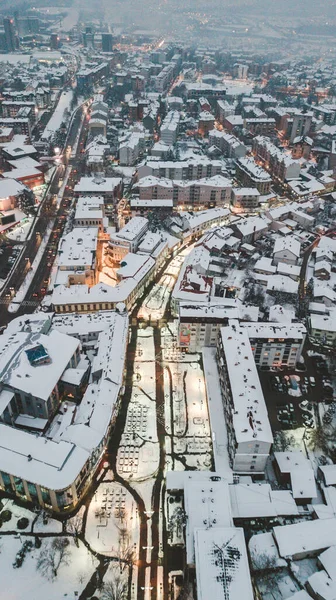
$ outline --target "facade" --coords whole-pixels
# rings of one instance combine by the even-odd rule
[[[258,208],[259,204],[260,194],[257,188],[232,188],[231,201],[235,212],[253,212]]]
[[[120,263],[127,254],[136,252],[141,241],[145,235],[148,229],[148,220],[143,217],[134,217],[117,233],[111,236],[109,243],[109,254],[114,263]]]
[[[300,162],[292,159],[290,155],[281,150],[271,143],[269,139],[261,136],[258,136],[253,139],[252,146],[254,155],[263,162],[273,176],[283,181],[300,178]]]
[[[224,206],[229,204],[231,195],[232,183],[226,178],[220,175],[192,181],[174,180],[149,176],[141,179],[137,185],[139,189],[140,200],[173,199],[174,206],[183,207],[199,207],[210,208],[216,206]]]
[[[138,171],[138,175],[139,179],[146,176],[151,175],[157,177],[161,177],[176,180],[194,180],[212,177],[216,175],[220,175],[222,168],[222,163],[218,160],[211,160],[203,156],[202,156],[184,161],[155,161],[147,160],[145,165],[139,166]]]
[[[236,167],[236,176],[239,182],[245,187],[257,188],[261,195],[268,195],[271,189],[272,180],[268,173],[263,169],[257,165],[253,159],[244,157],[237,160]]]
[[[216,129],[209,132],[209,146],[214,146],[218,147],[225,156],[229,158],[236,159],[240,158],[245,157],[247,150],[246,146],[235,136]]]
[[[280,366],[295,367],[300,358],[305,340],[306,334],[306,329],[304,325],[300,323],[291,323],[285,324],[266,322],[255,323],[249,322],[241,323],[241,327],[247,331],[254,359],[257,366],[264,366],[275,367]]]

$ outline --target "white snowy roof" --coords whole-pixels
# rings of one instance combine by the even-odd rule
[[[293,467],[290,472],[291,484],[293,495],[294,498],[298,500],[301,499],[311,499],[317,497],[317,491],[313,469],[311,467],[309,468]]]
[[[288,251],[296,257],[300,257],[300,247],[301,249],[300,243],[297,239],[292,236],[288,236],[284,237],[278,237],[275,241],[273,252],[274,255],[279,252]]]
[[[330,577],[336,580],[336,546],[334,545],[329,548],[319,555],[319,561],[322,565],[329,576]]]
[[[295,310],[288,308],[284,308],[280,305],[272,305],[269,310],[269,319],[271,322],[284,323],[289,323],[295,319]]]
[[[55,331],[50,331],[49,335],[32,332],[28,333],[20,332],[13,334],[4,333],[1,340],[2,346],[0,350],[0,377],[3,384],[22,391],[35,397],[47,401],[79,345],[78,340]],[[36,366],[32,366],[25,352],[41,344],[50,358],[50,362]]]
[[[94,259],[94,254],[96,250],[98,237],[98,227],[75,227],[73,230],[66,234],[61,238],[58,250],[58,265],[60,269],[67,267],[78,268],[85,266],[91,267]]]
[[[297,294],[299,285],[298,282],[289,277],[284,275],[277,274],[275,275],[268,276],[267,291],[275,291],[294,294]]]
[[[306,332],[305,326],[301,323],[281,323],[273,322],[246,322],[241,324],[242,327],[247,330],[249,338],[252,339],[258,338],[265,339],[289,339],[287,338],[303,339]]]
[[[328,465],[318,467],[323,474],[325,483],[328,486],[332,485],[336,485],[336,464],[331,464],[333,465]]]
[[[261,441],[272,444],[273,438],[266,406],[247,331],[245,328],[239,326],[238,321],[236,325],[232,323],[229,327],[221,328],[220,332],[226,361],[228,375],[230,382],[233,404],[233,412],[232,417],[237,443],[252,441]]]
[[[94,193],[99,194],[108,192],[113,193],[116,187],[120,185],[122,181],[122,178],[106,177],[108,178],[100,177],[81,177],[80,181],[75,185],[74,192],[77,193]]]
[[[117,276],[124,279],[128,278],[132,278],[138,281],[153,267],[155,263],[154,259],[150,257],[146,254],[145,255],[138,253],[129,253],[121,260],[121,265],[117,272]]]
[[[9,198],[7,197],[15,196],[20,193],[25,189],[23,185],[19,182],[11,179],[0,179],[0,199]]]
[[[249,541],[248,546],[251,557],[252,564],[253,566],[255,561],[258,565],[258,558],[266,556],[271,558],[276,561],[276,566],[280,568],[288,566],[285,560],[279,557],[278,549],[277,549],[272,532],[266,532],[253,535],[252,536]]]
[[[336,332],[336,322],[334,317],[327,316],[314,314],[311,314],[310,319],[311,330],[316,330],[328,332]]]
[[[331,579],[325,571],[317,571],[309,577],[307,582],[309,585],[313,593],[315,598],[319,598],[321,600],[335,600],[336,596],[336,580]]]
[[[148,226],[148,219],[143,217],[137,216],[131,219],[116,235],[118,237],[126,240],[131,241],[137,238],[141,232],[143,232]]]
[[[336,517],[329,519],[321,519],[309,521],[305,521],[298,523],[287,525],[278,526],[273,529],[276,542],[279,550],[280,556],[284,557],[289,557],[298,554],[316,552],[327,548],[334,545],[336,537]]]
[[[274,457],[277,463],[279,469],[282,474],[290,474],[292,470],[297,468],[304,469],[311,468],[311,463],[302,452],[297,450],[282,452],[274,452]]]
[[[231,501],[232,515],[234,519],[242,518],[247,519],[261,517],[274,517],[280,515],[293,515],[298,514],[298,510],[296,504],[290,491],[283,490],[278,492],[278,495],[274,496],[270,485],[265,483],[256,483],[244,484],[241,483],[229,485],[229,489]]]
[[[89,456],[87,451],[80,447],[64,441],[56,442],[43,437],[39,437],[21,430],[0,423],[0,468],[3,472],[12,474],[25,480],[55,490],[66,488],[74,482]]]
[[[201,481],[195,480],[186,480],[184,486],[184,499],[185,511],[187,516],[186,539],[186,556],[187,564],[194,564],[194,537],[195,529],[199,527],[209,528],[226,527],[231,527],[232,523],[230,499],[227,482],[223,481]]]
[[[195,547],[197,590],[197,600],[253,600],[254,596],[252,588],[243,528],[220,528],[202,529],[195,529]]]

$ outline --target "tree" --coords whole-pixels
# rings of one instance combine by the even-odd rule
[[[77,547],[79,547],[79,535],[81,534],[82,530],[82,524],[83,526],[82,518],[79,512],[74,516],[68,520],[67,525],[67,530],[74,535],[74,540]]]
[[[101,600],[126,600],[128,591],[127,581],[116,571],[112,579],[108,580],[109,581],[104,582],[102,592],[100,596]]]
[[[263,574],[269,571],[275,570],[277,567],[277,559],[275,555],[270,555],[265,552],[259,553],[253,552],[255,553],[251,553],[252,570],[255,573]]]
[[[37,561],[36,568],[41,574],[43,576],[50,580],[56,579],[60,565],[69,566],[71,554],[68,547],[70,541],[66,538],[56,537],[48,544],[47,548],[42,549],[40,555]]]
[[[294,446],[295,446],[295,439],[294,435],[290,434],[286,434],[284,431],[280,431],[275,433],[273,446],[275,451],[280,452],[285,452]]]

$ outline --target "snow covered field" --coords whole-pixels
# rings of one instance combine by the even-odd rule
[[[156,428],[155,383],[155,357],[153,333],[152,327],[144,329],[139,329],[138,334],[136,352],[136,358],[134,362],[134,372],[132,394],[128,409],[126,424],[117,456],[117,465],[118,473],[125,478],[134,481],[140,481],[152,477],[157,470],[159,461],[159,447]]]
[[[59,600],[64,597],[75,598],[75,592],[81,593],[92,575],[98,563],[83,544],[79,541],[79,549],[71,538],[65,538],[69,540],[67,548],[69,552],[67,564],[63,563],[59,568],[56,578],[52,580],[44,576],[37,569],[37,562],[41,554],[45,553],[50,545],[50,540],[41,537],[42,544],[40,549],[34,548],[34,538],[28,538],[13,536],[0,536],[1,548],[1,597],[7,600],[21,600],[25,598],[33,600]],[[14,569],[12,565],[18,552],[26,539],[31,539],[33,546],[32,550],[27,552],[21,567]]]
[[[117,483],[112,482],[110,483],[102,483],[98,488],[94,495],[89,507],[86,524],[85,537],[92,549],[107,556],[113,556],[121,559],[124,557],[126,550],[131,548],[136,555],[139,539],[139,521],[137,508],[133,498],[130,493]]]

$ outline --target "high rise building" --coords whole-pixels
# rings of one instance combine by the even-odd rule
[[[13,52],[16,48],[16,37],[15,32],[14,21],[13,19],[9,17],[5,17],[3,20],[3,24],[4,28],[6,44],[6,51],[9,52]]]
[[[59,48],[59,41],[60,43],[59,37],[57,33],[52,33],[50,37],[50,45],[51,49],[56,50]]]
[[[110,33],[102,33],[102,51],[105,52],[112,52],[113,50],[113,35]]]

